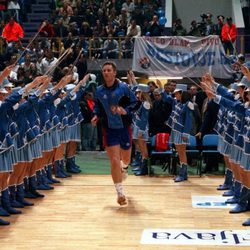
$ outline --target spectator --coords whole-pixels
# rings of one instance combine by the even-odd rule
[[[121,44],[122,52],[122,57],[125,58],[132,58],[133,49],[134,45],[133,42],[130,37],[127,36],[122,42]]]
[[[186,33],[186,29],[182,26],[182,21],[179,17],[178,20],[177,18],[173,25],[172,34],[172,35],[177,36],[185,36],[187,32]]]
[[[137,7],[136,5],[135,10],[132,15],[131,19],[134,19],[139,26],[142,26],[144,22],[145,16],[142,12],[144,10],[138,6]]]
[[[65,49],[69,48],[74,42],[74,39],[71,32],[69,32],[67,37],[64,39],[63,44]]]
[[[24,33],[23,29],[21,25],[15,21],[14,17],[10,17],[9,21],[5,26],[2,33],[2,37],[6,40],[8,44],[12,47],[13,43],[17,42],[24,37]]]
[[[133,1],[129,0],[126,0],[126,2],[122,4],[122,8],[125,8],[129,16],[130,17],[131,17],[132,13],[135,9],[135,5],[134,5]]]
[[[73,11],[72,7],[71,7],[69,2],[65,0],[63,3],[63,5],[59,10],[59,16],[60,14],[63,15],[63,13],[66,13],[67,16],[71,16],[73,15]]]
[[[71,33],[73,37],[75,37],[79,35],[79,31],[76,23],[70,23],[68,27],[68,32],[70,32]]]
[[[154,15],[152,20],[150,24],[149,33],[150,31],[150,36],[161,36],[161,28],[158,21],[158,16],[156,15]]]
[[[52,49],[46,49],[44,55],[45,53],[45,57],[42,60],[40,64],[41,74],[44,74],[52,67],[57,63],[58,59],[54,57],[54,55],[52,51],[50,50]]]
[[[149,135],[152,136],[156,135],[158,133],[170,133],[170,128],[166,125],[166,121],[170,115],[172,110],[172,106],[171,103],[165,102],[163,100],[161,91],[162,90],[157,88],[153,91],[154,99],[153,105],[151,111],[150,109],[149,118]]]
[[[108,24],[105,28],[105,31],[107,36],[111,34],[113,36],[117,35],[116,34],[116,30],[117,32],[116,27],[113,23],[111,19],[110,21],[109,19]]]
[[[7,0],[0,0],[0,17],[3,21],[5,17],[4,14],[4,13],[6,9],[7,4]]]
[[[170,92],[172,95],[174,91],[175,91],[177,83],[175,80],[171,80],[170,83]]]
[[[55,37],[58,37],[62,38],[66,37],[68,33],[67,29],[63,24],[63,19],[61,18],[59,18],[57,22],[58,23],[54,25],[54,33]]]
[[[141,35],[144,36],[148,34],[149,32],[150,34],[150,28],[151,26],[147,18],[145,18],[143,24],[141,28]]]
[[[80,39],[80,43],[83,50],[84,56],[87,57],[89,56],[89,42],[88,38],[83,37]]]
[[[118,43],[113,37],[110,33],[107,40],[105,40],[103,48],[103,57],[107,59],[114,59],[118,58]]]
[[[99,22],[105,26],[107,25],[108,21],[106,16],[105,15],[103,10],[102,9],[98,9],[97,15],[97,19],[101,21]]]
[[[54,37],[55,34],[53,24],[50,23],[48,19],[45,19],[42,23],[39,29],[39,32],[40,36],[50,38]]]
[[[111,19],[115,27],[119,26],[119,15],[118,17],[115,9],[116,8],[112,8],[110,12],[110,14],[108,18],[109,18],[110,21]]]
[[[80,106],[82,114],[84,118],[83,122],[81,124],[81,142],[82,150],[85,151],[91,151],[96,150],[97,134],[97,127],[95,127],[91,124],[91,120],[93,116],[93,109],[94,105],[93,94],[92,92],[86,92],[84,96],[82,101],[80,102]]]
[[[237,35],[237,31],[236,26],[237,25],[233,24],[232,19],[231,17],[227,18],[227,23],[223,25],[222,29],[221,38],[222,36],[222,41],[224,48],[226,54],[228,50],[229,52],[229,54],[232,55],[234,54],[234,47],[233,43],[235,42]]]
[[[121,10],[121,14],[119,15],[119,19],[118,19],[121,24],[122,20],[126,25],[127,26],[128,26],[130,19],[130,18],[126,9],[127,8],[122,8]]]
[[[188,35],[193,36],[199,37],[201,36],[201,32],[199,26],[198,28],[197,23],[194,19],[191,23],[190,31],[189,31]]]
[[[250,27],[250,1],[248,0],[240,0],[243,14],[244,22],[246,28],[249,29]]]
[[[98,18],[96,21],[95,27],[94,25],[93,29],[93,33],[94,33],[100,37],[104,37],[105,35],[105,30],[104,26],[100,21]]]
[[[91,30],[90,26],[88,22],[83,22],[80,30],[80,36],[84,36],[84,37],[88,38],[92,37],[92,32],[93,34],[92,28]]]
[[[170,84],[168,81],[165,85],[164,83],[164,91],[167,95],[171,95],[171,89]]]
[[[217,16],[218,23],[214,26],[214,30],[215,34],[219,36],[221,40],[221,34],[222,28],[224,24],[224,19],[226,18],[222,15],[218,15],[220,16]]]
[[[90,25],[92,28],[95,23],[96,19],[96,15],[92,12],[90,8],[87,8],[86,11],[84,21],[89,23],[89,27]]]
[[[149,87],[149,94],[152,101],[154,100],[154,96],[153,93],[156,88],[157,90],[157,86],[155,82],[154,81],[150,81],[147,83]]]
[[[212,15],[211,13],[207,13],[206,16],[205,32],[204,30],[205,34],[204,34],[205,36],[212,35],[215,33],[215,26],[213,22],[212,21]]]
[[[135,20],[131,20],[131,22],[127,30],[127,36],[134,38],[135,37],[140,37],[141,35],[141,27],[138,25],[137,25]]]
[[[100,58],[100,60],[103,56],[102,57],[103,44],[103,40],[99,37],[97,32],[95,32],[97,31],[93,32],[93,36],[90,41],[91,47],[91,57],[94,58]]]
[[[36,67],[35,63],[32,63],[30,59],[30,55],[28,52],[25,56],[25,59],[23,63],[21,63],[21,67],[23,68],[25,73],[25,77],[31,81],[32,81],[32,80],[36,75]]]
[[[77,73],[79,74],[79,79],[84,79],[82,78],[86,75],[87,71],[87,62],[86,57],[85,57],[83,52],[81,52],[81,54],[78,61],[77,61],[76,65],[77,69]],[[81,48],[81,46],[79,45],[77,45],[75,50],[74,51],[76,57],[80,52]]]
[[[18,23],[19,21],[20,23],[20,16],[19,14],[20,10],[20,6],[17,0],[10,0],[8,3],[8,4],[7,8],[9,13],[11,16],[15,16]]]
[[[123,37],[127,34],[127,26],[123,20],[121,20],[119,25],[117,29],[117,36],[120,37],[120,36]]]

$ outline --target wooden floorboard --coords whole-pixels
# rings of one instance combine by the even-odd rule
[[[178,184],[174,183],[171,177],[141,177],[129,176],[124,185],[130,204],[126,207],[119,207],[116,203],[115,190],[109,175],[78,175],[64,180],[51,191],[45,191],[46,197],[35,201],[35,206],[22,209],[23,214],[6,218],[11,222],[10,226],[0,228],[0,249],[43,249],[53,250],[62,249],[72,250],[77,249],[90,250],[94,249],[113,250],[136,250],[143,249],[147,250],[164,249],[234,249],[233,247],[205,246],[141,245],[140,241],[143,230],[147,228],[180,229],[204,229],[245,230],[241,225],[242,221],[250,217],[250,213],[246,213],[234,215],[228,213],[228,209],[192,209],[191,195],[218,195],[223,192],[215,190],[217,186],[223,182],[223,177],[191,177],[187,182]],[[250,249],[244,246],[239,249]]]

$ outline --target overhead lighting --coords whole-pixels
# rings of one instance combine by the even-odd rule
[[[125,76],[123,77],[121,77],[121,79],[125,79],[126,81],[127,77]],[[135,79],[140,79],[140,77],[135,77]]]
[[[182,77],[178,77],[164,76],[151,76],[147,78],[150,80],[157,80],[155,79],[162,80],[175,79],[175,80],[182,79],[184,78]]]

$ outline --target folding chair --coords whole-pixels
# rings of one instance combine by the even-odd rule
[[[189,140],[189,144],[187,144],[186,150],[186,154],[198,159],[197,170],[197,174],[200,174],[201,177],[201,156],[200,151],[197,147],[197,143],[196,138],[195,136],[190,135]]]
[[[157,158],[157,157],[160,158],[160,157],[167,160],[166,161],[163,165],[162,167],[163,171],[167,171],[165,170],[169,169],[169,173],[173,174],[171,173],[175,170],[171,169],[173,168],[173,157],[175,154],[175,150],[173,147],[172,143],[170,143],[168,142],[169,149],[162,151],[158,151],[155,149],[156,145],[156,136],[153,136],[151,139],[151,144],[150,157],[150,161],[149,168],[151,168],[152,159]]]

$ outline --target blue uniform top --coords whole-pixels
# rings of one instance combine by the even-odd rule
[[[232,144],[234,140],[236,145],[240,147],[243,147],[243,143],[244,123],[244,119],[245,113],[241,113],[237,112],[234,110],[227,110],[227,116],[225,132],[225,139],[228,143]],[[228,90],[228,89],[223,86],[219,85],[218,87],[217,85],[217,93],[227,99],[235,102],[235,96],[231,93]],[[237,101],[241,102],[241,99]],[[229,106],[226,107],[229,108]]]
[[[27,119],[27,113],[29,113],[32,108],[32,104],[31,99],[30,100],[23,103],[19,105],[19,107],[15,110],[15,114],[14,118],[17,124],[19,133],[17,137],[17,147],[18,149],[22,147],[36,138],[36,136],[31,128],[29,123]]]
[[[51,93],[46,94],[44,98],[40,99],[38,102],[37,108],[37,112],[39,116],[40,120],[40,127],[43,132],[48,131],[53,127],[53,126],[50,119],[51,117],[49,109],[51,105],[53,105],[55,99],[57,99],[61,92],[59,89],[55,95],[51,95],[53,94]]]
[[[105,127],[113,129],[118,129],[126,127],[130,125],[132,121],[131,113],[136,110],[137,106],[137,100],[133,92],[128,88],[127,84],[123,82],[119,82],[116,80],[113,86],[109,87],[102,85],[98,87],[95,93],[95,98],[94,113],[97,117],[101,119],[101,124]],[[127,114],[125,115],[120,115],[112,113],[112,108],[117,106],[121,106],[126,110]]]
[[[9,96],[2,102],[0,104],[0,121],[1,119],[0,126],[0,150],[7,149],[12,146],[13,146],[13,141],[9,132],[9,130],[8,132],[10,122],[8,114],[7,114],[17,102],[19,102],[22,97],[22,96],[24,89],[22,89],[17,92],[13,93]]]
[[[172,129],[181,133],[186,137],[189,137],[192,127],[192,120],[193,112],[194,108],[192,103],[188,101],[189,102],[185,103],[177,102],[176,99],[173,103],[173,107],[172,112],[170,116],[167,121],[167,125]]]
[[[148,120],[150,108],[150,103],[146,101],[143,101],[139,109],[135,112],[135,115],[133,119],[133,124],[139,128],[139,130],[140,130],[144,131],[148,129]]]
[[[70,125],[73,125],[79,123],[84,119],[81,112],[80,108],[79,103],[84,93],[85,89],[82,85],[74,96],[72,96],[70,104],[71,104],[71,108],[70,109],[72,113],[72,115],[70,121],[69,120]]]

